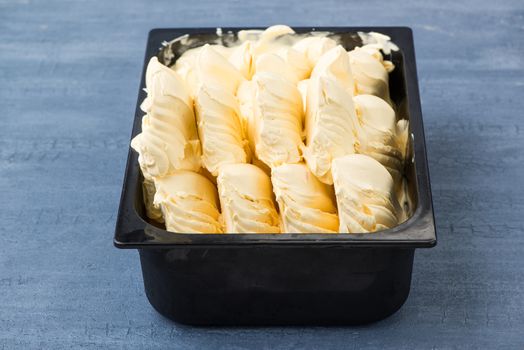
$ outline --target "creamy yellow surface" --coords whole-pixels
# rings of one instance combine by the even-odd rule
[[[280,233],[280,224],[279,217],[274,204],[271,182],[269,176],[257,166],[250,164],[229,164],[221,167],[217,180],[219,194],[222,212],[225,224],[225,231],[229,233]]]
[[[321,56],[309,80],[306,99],[306,146],[304,150],[304,156],[309,168],[321,181],[327,184],[332,184],[331,165],[333,159],[348,154],[355,153],[355,130],[357,121],[353,99],[354,86],[347,52],[340,46],[336,46]]]
[[[182,170],[161,178],[155,179],[156,193],[154,197],[154,204],[161,208],[165,222],[166,229],[173,232],[188,233],[222,233],[223,231],[220,217],[218,197],[216,188],[213,183],[203,176],[194,172]]]
[[[393,179],[385,167],[374,159],[366,155],[354,154],[338,158],[333,161],[332,171],[340,221],[339,232],[352,233],[359,233],[372,232],[394,227],[399,223],[400,207],[395,192]]]
[[[396,181],[400,181],[402,174],[403,160],[405,145],[405,130],[407,127],[407,121],[403,120],[397,127],[395,112],[387,102],[374,95],[359,95],[354,98],[358,118],[357,133],[358,144],[357,145],[357,152],[369,155],[374,158],[386,167]]]
[[[142,106],[145,112],[141,133],[132,142],[132,146],[139,154],[139,163],[144,176],[144,197],[147,215],[157,221],[165,220],[167,229],[176,232],[277,233],[284,232],[307,233],[370,232],[394,226],[406,216],[399,207],[397,196],[404,200],[405,185],[402,178],[409,126],[406,120],[399,119],[389,95],[389,72],[395,68],[380,52],[397,49],[387,36],[377,33],[360,34],[365,44],[348,52],[326,33],[296,34],[289,26],[277,25],[264,30],[246,30],[238,33],[238,42],[227,47],[212,43],[187,50],[170,69],[152,58],[146,73],[147,97]]]
[[[142,126],[142,132],[132,140],[131,145],[139,154],[139,161],[144,177],[149,178],[165,175],[177,169],[198,170],[200,166],[200,142],[198,138],[193,110],[193,102],[183,81],[176,73],[159,63],[155,56],[149,63],[146,76],[146,83],[147,97],[142,104],[141,107],[146,114],[143,119]]]
[[[383,99],[390,104],[392,103],[389,94],[389,80],[388,73],[395,67],[388,61],[384,61],[381,54],[376,48],[364,46],[360,48],[358,47],[348,53],[353,74],[356,84],[356,88],[357,94],[370,94],[375,95]]]
[[[304,163],[298,164],[286,164],[273,168],[271,178],[275,195],[279,206],[283,229],[284,232],[307,233],[337,233],[339,224],[335,199],[332,187],[321,183],[310,171]]]
[[[174,72],[163,65],[154,57],[149,62],[146,74],[146,84],[147,96],[140,107],[146,113],[142,121],[142,132],[131,141],[131,145],[139,154],[139,163],[145,179],[143,188],[146,210],[148,216],[158,221],[162,221],[162,215],[159,208],[153,205],[153,198],[155,191],[154,178],[168,175],[179,169],[199,171],[201,162],[201,150],[200,141],[198,137],[193,109],[193,102],[185,82]]]

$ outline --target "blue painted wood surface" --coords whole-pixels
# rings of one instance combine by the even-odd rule
[[[341,0],[317,1],[307,4],[299,0],[240,1],[222,2],[218,9],[212,1],[66,1],[0,0],[0,202],[0,348],[17,348],[188,349],[449,349],[453,348],[524,349],[524,4],[521,0],[485,1],[366,1],[357,4]],[[116,250],[111,243],[147,33],[152,27],[269,25],[277,23],[296,25],[407,25],[414,31],[439,241],[438,248],[416,252],[411,296],[403,308],[388,320],[362,327],[319,328],[198,328],[176,325],[158,315],[145,299],[137,252]]]

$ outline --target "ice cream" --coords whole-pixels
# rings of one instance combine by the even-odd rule
[[[244,133],[247,137],[252,151],[254,154],[254,127],[256,126],[254,120],[254,111],[255,89],[255,85],[253,81],[243,81],[237,91],[237,95],[236,95],[239,105],[240,119]]]
[[[294,77],[293,80],[302,80],[309,76],[311,69],[307,57],[302,53],[294,49],[288,44],[280,38],[286,35],[291,35],[295,33],[289,26],[277,25],[270,27],[263,31],[241,31],[238,36],[242,44],[231,48],[231,53],[229,56],[229,60],[233,66],[239,70],[246,79],[250,80],[255,72],[255,65],[261,56],[268,54],[278,56],[281,60],[277,65],[285,65]]]
[[[196,170],[200,169],[200,144],[197,133],[191,98],[188,93],[186,85],[175,72],[159,63],[155,56],[148,65],[146,76],[146,87],[148,95],[141,107],[148,114],[143,118],[142,133],[138,135],[132,140],[131,145],[139,154],[139,162],[145,178],[163,176],[177,169]]]
[[[286,64],[293,72],[297,80],[307,79],[310,75],[312,68],[308,59],[306,55],[302,52],[298,51],[291,47],[286,47],[277,51],[276,54],[280,56],[286,63]]]
[[[292,233],[337,233],[339,224],[333,188],[322,183],[312,174],[304,163],[298,164],[286,164],[273,168],[271,178],[275,195],[279,206],[283,229],[283,232]]]
[[[160,178],[155,179],[156,191],[154,198],[154,204],[161,208],[165,220],[166,230],[177,233],[222,233],[223,231],[219,210],[219,205],[217,191],[214,185],[206,178],[202,175],[189,171],[178,171],[170,175]]]
[[[200,168],[200,158],[201,150],[196,127],[192,100],[184,81],[174,72],[163,65],[154,57],[149,62],[146,73],[146,83],[147,97],[140,107],[147,113],[142,122],[142,132],[131,141],[131,147],[139,153],[138,160],[145,180],[144,185],[144,195],[147,215],[152,218],[161,221],[161,215],[158,208],[152,206],[155,189],[153,179],[159,177],[165,176],[181,169],[196,171]]]
[[[240,112],[237,98],[235,96],[236,90],[243,80],[239,72],[220,55],[207,45],[200,51],[197,66],[199,74],[199,86],[196,90],[195,101],[195,107],[199,133],[202,145],[202,163],[214,177],[218,174],[218,168],[224,164],[235,163],[246,163],[250,157],[248,144],[240,118]]]
[[[251,81],[246,81],[241,84],[237,92],[237,96],[240,106],[241,118],[252,152],[268,165],[287,161],[296,162],[300,161],[299,148],[301,141],[303,110],[303,105],[298,103],[300,94],[297,88],[298,79],[291,67],[279,56],[273,53],[266,53],[259,56],[255,65],[257,73]],[[267,148],[273,148],[272,143],[287,143],[281,145],[281,150],[274,149],[274,154],[268,153]]]
[[[305,130],[306,128],[306,144],[303,150],[304,157],[310,170],[323,182],[327,184],[332,184],[331,168],[332,160],[345,155],[355,153],[356,135],[355,131],[357,120],[352,95],[354,87],[347,53],[340,45],[325,53],[320,59],[314,69],[308,84]]]
[[[195,89],[196,92],[201,85],[209,86],[222,89],[232,94],[235,94],[238,87],[244,79],[241,73],[222,55],[216,51],[216,49],[206,43],[198,53],[196,60],[197,85]]]
[[[385,166],[394,178],[395,182],[399,181],[402,174],[404,148],[406,135],[405,131],[407,127],[405,120],[400,121],[398,130],[395,112],[390,105],[380,98],[373,95],[359,95],[354,98],[358,119],[357,137],[358,141],[356,149],[358,153],[362,153],[371,156]]]
[[[298,82],[297,87],[301,95],[303,103],[303,109],[306,113],[307,107],[307,91],[310,79],[305,79]]]
[[[362,233],[379,231],[396,226],[399,221],[398,217],[401,210],[395,195],[393,179],[385,167],[369,156],[357,154],[337,158],[333,161],[332,170],[340,222],[339,233]]]
[[[381,53],[376,47],[364,46],[355,48],[348,53],[352,70],[356,85],[356,94],[371,94],[380,97],[390,104],[392,104],[389,92],[389,72],[393,70],[394,66],[390,61],[384,61]]]
[[[218,176],[217,181],[222,213],[225,222],[226,232],[231,233],[280,233],[280,228],[279,217],[274,205],[271,181],[268,175],[259,168],[251,164],[228,164],[221,167]]]
[[[381,55],[397,49],[387,36],[376,33],[359,33],[363,45],[348,52],[337,38],[326,33],[297,34],[288,26],[278,25],[262,30],[245,30],[236,34],[217,32],[217,38],[199,47],[194,47],[195,39],[188,37],[175,39],[181,46],[184,39],[190,48],[180,57],[173,51],[168,59],[177,58],[174,67],[168,69],[153,58],[146,74],[147,97],[142,106],[147,115],[143,118],[142,132],[131,144],[139,153],[139,161],[144,177],[144,200],[148,217],[161,221],[165,215],[168,229],[178,232],[276,233],[283,232],[309,233],[372,232],[393,226],[405,218],[396,198],[408,203],[403,176],[409,126],[407,120],[398,120],[389,95],[389,72],[395,67]],[[215,182],[221,206],[217,206],[217,196]],[[159,184],[163,188],[154,195]],[[174,184],[176,179],[186,185]]]
[[[251,95],[253,99],[252,112],[248,112],[249,118],[248,133],[253,141],[256,156],[270,167],[277,166],[284,163],[298,163],[301,159],[302,132],[303,116],[303,104],[301,95],[297,87],[297,81],[289,78],[284,67],[277,66],[283,61],[277,56],[269,54],[258,59],[256,66],[256,72],[252,80]]]
[[[264,53],[257,58],[255,68],[256,72],[260,72],[272,73],[293,84],[297,84],[299,79],[296,73],[290,65],[280,56],[274,53]]]
[[[245,79],[250,80],[254,74],[255,68],[255,64],[253,54],[253,44],[251,41],[247,41],[233,49],[231,54],[229,57],[229,61],[242,75]]]
[[[337,43],[333,39],[325,37],[319,36],[313,36],[311,37],[307,37],[300,40],[292,46],[293,49],[305,55],[309,64],[310,70],[315,66],[322,55],[331,49],[337,46]]]
[[[196,72],[196,63],[198,55],[202,47],[199,47],[187,50],[182,56],[177,59],[175,64],[172,68],[186,83],[189,89],[189,92],[192,97],[194,97],[195,91],[198,85],[198,78]]]

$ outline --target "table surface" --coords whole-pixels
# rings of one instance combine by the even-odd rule
[[[306,5],[302,0],[282,1],[226,1],[217,9],[212,1],[125,1],[68,1],[0,0],[0,102],[4,108],[0,118],[0,269],[0,345],[2,349],[136,348],[145,349],[319,349],[340,348],[375,349],[524,348],[524,39],[524,2],[518,0],[500,1],[366,1],[356,5],[342,0],[316,1]],[[390,318],[368,326],[325,328],[197,328],[175,324],[159,316],[145,300],[137,251],[114,249],[112,239],[147,34],[152,27],[209,26],[263,26],[278,23],[294,25],[400,25],[413,27],[414,33],[439,243],[436,248],[416,251],[411,295],[401,310]]]

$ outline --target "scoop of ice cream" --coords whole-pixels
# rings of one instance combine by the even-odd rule
[[[181,77],[166,66],[159,62],[157,57],[152,57],[150,60],[146,69],[145,80],[147,96],[145,100],[146,101],[152,97],[159,96],[172,96],[180,99],[187,104],[191,104],[191,98],[184,81]],[[143,111],[147,111],[148,102],[145,102],[141,107]]]
[[[402,135],[397,136],[397,124],[395,112],[390,105],[380,98],[373,95],[359,95],[354,98],[358,119],[357,137],[358,141],[357,146],[357,152],[371,156],[387,168],[395,181],[400,180],[403,164],[403,151],[402,147],[397,141],[406,137]],[[398,124],[402,134],[405,123]]]
[[[292,233],[336,233],[338,230],[339,223],[334,195],[332,188],[320,182],[309,170],[305,164],[301,163],[297,164],[285,164],[272,169],[272,178],[273,188],[279,206],[283,227],[283,232]]]
[[[288,34],[294,34],[295,32],[293,29],[286,25],[274,25],[265,29],[261,34],[259,41],[260,43],[269,42],[281,36]]]
[[[220,218],[218,197],[216,188],[208,179],[201,175],[190,171],[178,171],[170,175],[155,179],[156,193],[154,199],[154,203],[161,208],[165,221],[167,231],[179,233],[222,233],[223,231]]]
[[[364,47],[358,47],[348,53],[350,60],[351,67],[355,81],[357,94],[369,94],[377,96],[383,99],[390,104],[392,104],[389,93],[389,78],[388,71],[393,68],[391,63],[386,64],[378,50]]]
[[[307,58],[309,65],[311,69],[315,66],[322,55],[331,49],[337,46],[336,42],[332,39],[326,37],[312,36],[300,40],[292,46],[295,50],[304,54]]]
[[[296,77],[297,80],[301,80],[306,79],[310,76],[312,68],[308,59],[306,55],[302,52],[296,50],[291,47],[285,47],[280,49],[275,53],[282,58],[291,69]]]
[[[257,56],[263,53],[273,53],[286,46],[285,43],[280,40],[283,36],[295,33],[293,29],[287,26],[283,25],[275,25],[269,27],[261,32],[254,44],[254,55]]]
[[[280,233],[280,228],[279,217],[274,205],[270,178],[264,171],[252,164],[229,164],[221,167],[219,173],[217,180],[219,194],[223,217],[225,222],[226,232],[231,233]]]
[[[353,83],[347,55],[344,49],[339,46],[329,51],[321,57],[314,69],[308,85],[305,130],[306,128],[306,145],[303,151],[306,162],[311,171],[323,182],[327,184],[332,184],[331,168],[332,160],[345,155],[355,153],[355,131],[357,120],[352,97]]]
[[[394,192],[394,184],[393,179],[385,167],[369,156],[357,154],[337,158],[333,160],[332,169],[340,222],[339,233],[360,233],[373,232],[390,228],[397,225],[400,208]]]
[[[250,69],[242,66],[245,58],[240,47],[233,49],[218,45],[212,45],[206,44],[206,45],[188,50],[177,60],[173,70],[183,78],[187,84],[189,89],[190,95],[194,97],[202,84],[225,89],[229,92],[234,94],[240,83],[244,80],[243,73],[239,69]]]
[[[259,56],[256,61],[255,70],[257,72],[266,72],[273,73],[279,76],[283,79],[295,84],[298,83],[298,77],[296,73],[290,65],[280,56],[276,54],[272,53],[264,53]]]
[[[225,58],[212,47],[208,43],[201,48],[198,54],[196,65],[196,71],[199,84],[195,90],[196,92],[201,85],[209,86],[222,89],[232,94],[235,94],[238,87],[244,79],[241,73]]]
[[[131,145],[139,154],[139,163],[145,178],[150,179],[154,177],[163,176],[176,170],[183,169],[197,171],[200,167],[200,143],[198,138],[191,98],[184,83],[176,73],[164,66],[155,57],[150,60],[146,73],[146,87],[148,96],[141,106],[147,114],[143,119],[142,132],[132,140]]]
[[[320,57],[311,74],[311,78],[313,79],[320,76],[332,78],[338,82],[352,96],[355,90],[355,85],[348,55],[346,50],[342,46],[338,45],[328,51]]]
[[[225,164],[232,163],[244,163],[249,160],[249,150],[247,141],[245,138],[239,115],[240,113],[237,98],[225,89],[216,88],[212,86],[202,85],[199,89],[196,96],[195,105],[199,133],[202,145],[202,163],[215,177],[218,173],[219,167]]]
[[[251,79],[256,70],[256,66],[264,65],[259,71],[268,71],[275,72],[275,68],[280,72],[285,71],[288,78],[294,81],[304,79],[308,77],[311,70],[307,58],[304,54],[293,49],[287,44],[276,39],[286,34],[294,34],[293,30],[286,26],[273,26],[260,33],[258,40],[246,40],[239,46],[233,48],[229,60],[242,74],[247,80]],[[270,55],[264,59],[261,57]],[[258,62],[261,58],[262,62]]]
[[[197,58],[199,53],[203,46],[190,49],[185,52],[176,60],[175,64],[172,68],[186,83],[188,87],[190,95],[194,97],[198,84],[198,77],[196,71],[196,66]]]
[[[296,85],[274,73],[257,71],[253,79],[254,89],[253,118],[253,125],[248,125],[248,129],[254,130],[253,137],[257,157],[271,167],[286,163],[298,163],[301,159],[303,108],[302,99]]]

